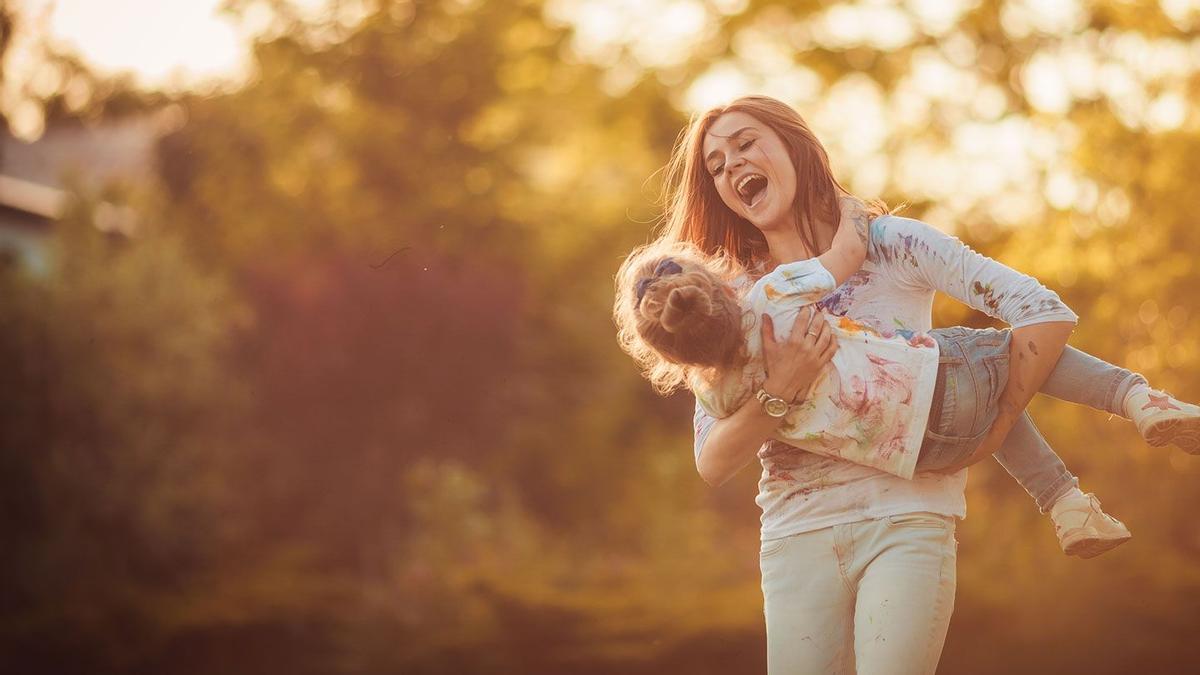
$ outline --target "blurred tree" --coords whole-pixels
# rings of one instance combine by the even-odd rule
[[[263,382],[253,434],[264,436],[258,446],[287,449],[276,485],[289,497],[263,492],[258,497],[277,506],[274,521],[291,517],[294,501],[308,501],[330,453],[387,486],[415,456],[469,457],[490,474],[508,474],[544,516],[573,522],[595,517],[586,494],[601,498],[622,475],[632,475],[632,465],[611,453],[610,411],[590,404],[611,394],[566,384],[599,380],[615,354],[607,315],[590,311],[608,295],[619,251],[646,234],[626,227],[627,198],[663,154],[678,117],[654,88],[641,88],[620,101],[600,92],[598,68],[563,60],[565,32],[543,23],[540,2],[474,4],[385,2],[350,26],[294,22],[285,33],[256,46],[257,76],[251,85],[232,95],[185,102],[188,124],[162,142],[162,164],[172,226],[185,232],[200,257],[242,278],[263,328],[247,335],[245,373]],[[318,316],[314,305],[280,302],[253,278],[264,277],[326,299]],[[279,330],[309,330],[308,321],[322,322],[327,340],[284,351]],[[295,415],[299,393],[327,407],[328,415]],[[334,381],[357,392],[353,398],[328,399]],[[345,527],[339,507],[327,512],[328,528]],[[387,470],[371,471],[366,455],[386,457]],[[363,506],[381,528],[379,503],[364,499]],[[316,377],[314,358],[337,364]],[[270,353],[277,367],[256,356]],[[286,19],[286,2],[275,8]]]
[[[164,234],[131,241],[101,233],[91,222],[89,203],[79,203],[56,226],[57,267],[47,277],[29,278],[6,268],[0,281],[0,390],[6,392],[0,410],[0,490],[6,546],[0,604],[7,619],[0,629],[0,670],[25,669],[34,663],[50,671],[120,667],[136,661],[159,631],[159,602],[189,585],[214,564],[215,545],[221,541],[222,474],[225,457],[219,435],[238,408],[239,390],[225,378],[230,329],[244,316],[224,282],[195,268],[178,236]],[[143,640],[116,639],[124,631]]]

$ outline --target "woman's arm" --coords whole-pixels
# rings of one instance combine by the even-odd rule
[[[1013,329],[1010,350],[1009,377],[1006,386],[999,399],[997,416],[987,434],[970,456],[942,472],[951,473],[967,467],[995,453],[1000,447],[1010,430],[1053,369],[1061,355],[1075,324],[1071,322],[1045,322]]]
[[[836,351],[838,345],[826,320],[812,320],[815,313],[811,306],[803,310],[787,340],[776,342],[772,321],[768,315],[763,316],[763,355],[767,373],[762,387],[769,394],[792,402],[807,391]],[[716,487],[724,483],[755,458],[758,449],[778,428],[784,419],[768,416],[757,399],[751,397],[729,417],[720,419],[708,425],[698,412],[696,429],[697,433],[696,465],[701,477],[710,485]]]
[[[918,221],[891,217],[881,229],[881,234],[874,243],[881,258],[897,260],[905,280],[917,286],[943,291],[965,303],[1013,326],[1010,351],[1009,380],[999,400],[998,416],[979,447],[968,459],[947,470],[952,472],[974,463],[998,450],[1006,435],[1055,366],[1079,317],[1054,293],[1035,279],[974,251],[958,240]]]
[[[920,221],[892,216],[877,221],[870,245],[873,256],[888,263],[895,279],[899,284],[922,290],[929,289],[941,291],[978,310],[1015,328],[1041,323],[1064,321],[1076,323],[1079,317],[1064,304],[1055,292],[1047,288],[1034,277],[1024,274],[973,250],[957,238],[942,232]]]

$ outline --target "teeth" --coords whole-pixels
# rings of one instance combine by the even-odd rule
[[[738,182],[735,189],[740,194],[744,194],[743,190],[744,190],[749,181],[756,177],[762,177],[765,181],[765,177],[758,174],[754,174],[752,173],[742,177]]]

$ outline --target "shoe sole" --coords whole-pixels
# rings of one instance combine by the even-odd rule
[[[1146,435],[1147,443],[1153,447],[1161,447],[1172,443],[1189,454],[1200,454],[1200,418],[1165,420],[1150,427]]]
[[[1068,555],[1073,555],[1085,559],[1096,557],[1130,540],[1132,535],[1128,533],[1120,537],[1109,539],[1098,538],[1086,535],[1064,543],[1063,550]]]

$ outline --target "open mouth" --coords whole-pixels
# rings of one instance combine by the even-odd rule
[[[754,206],[765,192],[768,182],[766,177],[759,174],[748,174],[738,181],[736,191],[740,199],[748,206]]]

